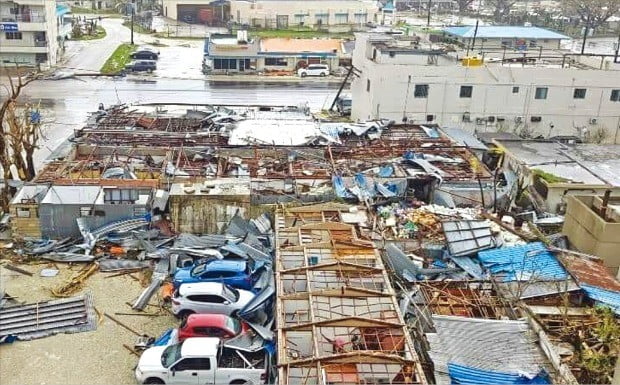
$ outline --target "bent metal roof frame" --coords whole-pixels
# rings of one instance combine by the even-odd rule
[[[426,383],[426,379],[398,306],[397,300],[379,254],[371,242],[358,237],[354,226],[339,222],[334,212],[349,210],[343,207],[316,205],[316,215],[311,215],[312,206],[298,209],[279,209],[276,214],[276,281],[278,286],[277,311],[279,379],[283,383],[308,384],[381,382],[392,383]],[[306,222],[297,220],[302,213],[313,220]]]

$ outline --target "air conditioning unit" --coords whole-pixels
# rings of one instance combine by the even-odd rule
[[[477,125],[485,125],[486,121],[486,119],[482,118],[476,118],[475,121]]]
[[[540,116],[531,116],[530,121],[533,122],[540,122],[542,121],[542,117]]]
[[[521,116],[516,116],[514,120],[515,120],[515,123],[522,123],[523,121],[523,117]]]
[[[431,114],[427,114],[429,115],[426,115],[426,121],[428,122],[432,122],[434,120],[435,116]]]
[[[598,122],[597,118],[590,118],[589,120],[589,124],[592,125],[596,125]]]
[[[495,123],[495,116],[490,116],[487,118],[487,122],[493,124],[491,123]]]
[[[462,116],[462,122],[466,122],[467,123],[471,122],[471,117],[469,112],[464,112]]]

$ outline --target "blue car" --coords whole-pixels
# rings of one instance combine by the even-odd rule
[[[230,260],[211,260],[211,261],[200,263],[191,267],[178,269],[175,273],[173,283],[175,288],[178,288],[181,284],[203,282],[220,282],[239,289],[248,290],[252,290],[255,281],[254,274],[256,270],[246,261]],[[261,266],[253,266],[256,268]]]

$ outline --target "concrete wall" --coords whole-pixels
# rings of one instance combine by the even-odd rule
[[[267,1],[250,1],[232,0],[231,5],[231,18],[238,23],[267,28],[288,28],[282,24],[278,25],[278,16],[282,16],[281,21],[286,19],[289,28],[301,26],[308,27],[318,26],[325,27],[343,25],[363,26],[367,22],[377,22],[379,10],[376,2],[356,0],[313,0],[300,2],[296,1],[277,0]]]
[[[605,265],[613,276],[619,273],[620,261],[620,223],[607,222],[591,209],[595,200],[595,196],[569,196],[567,199],[567,210],[562,233],[568,237],[570,244],[582,252],[594,255],[602,259]]]
[[[76,219],[81,217],[81,207],[92,207],[93,213],[104,212],[104,216],[95,215],[86,217],[86,224],[92,229],[102,226],[108,223],[120,220],[145,216],[139,211],[144,208],[148,214],[151,208],[147,205],[129,204],[108,204],[96,205],[82,204],[78,205],[68,204],[49,204],[43,203],[39,205],[39,212],[42,236],[52,239],[58,239],[68,237],[81,237],[77,224]]]
[[[416,123],[422,123],[432,117],[432,122],[441,125],[463,128],[471,132],[494,132],[500,130],[544,136],[564,135],[578,135],[580,130],[605,130],[607,143],[620,141],[620,102],[610,100],[613,90],[620,90],[620,72],[612,71],[541,67],[515,67],[496,65],[477,67],[465,67],[440,56],[438,65],[428,64],[428,54],[409,54],[372,52],[372,47],[363,40],[358,40],[353,56],[353,63],[362,75],[353,79],[351,90],[353,99],[352,118],[362,120],[384,118],[400,121],[405,118]],[[428,97],[415,97],[415,86],[428,85]],[[535,99],[536,87],[547,87],[547,99]],[[461,86],[472,86],[471,98],[460,97]],[[574,88],[586,88],[585,99],[574,99]],[[469,116],[469,122],[464,121],[464,115]],[[493,123],[488,120],[492,115]]]
[[[250,207],[250,195],[232,196],[202,195],[195,196],[189,195],[174,195],[169,197],[170,216],[175,230],[179,232],[186,232],[200,234],[208,234],[221,233],[224,227],[232,218],[238,210],[244,218],[249,219]]]

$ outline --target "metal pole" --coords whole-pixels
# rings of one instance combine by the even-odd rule
[[[584,29],[584,31],[583,38],[581,50],[581,54],[583,55],[585,51],[586,42],[590,21],[589,16]]]
[[[614,63],[618,63],[618,58],[620,50],[620,31],[619,33],[618,40],[616,44],[616,47],[614,59]]]
[[[478,29],[479,23],[479,19],[477,19],[476,22],[474,33],[472,41],[472,46],[471,48],[473,52],[475,49],[475,45]]]
[[[134,20],[135,10],[134,6],[135,4],[135,0],[132,0],[131,7],[131,45],[134,45]]]
[[[427,21],[427,28],[430,28],[431,14],[431,0],[428,0]]]

